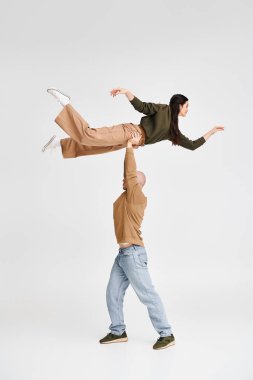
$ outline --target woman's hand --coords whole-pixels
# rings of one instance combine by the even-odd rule
[[[213,128],[203,136],[205,139],[206,140],[209,138],[211,138],[209,137],[217,132],[225,130],[224,129],[224,127],[222,126],[216,126]]]
[[[110,91],[111,96],[115,97],[116,96],[120,94],[125,94],[129,101],[133,100],[134,96],[129,90],[122,88],[118,88],[120,87],[116,88],[115,88]]]
[[[115,88],[110,91],[111,96],[115,97],[116,95],[121,94],[126,94],[128,90],[123,88]]]
[[[216,126],[212,129],[213,133],[213,134],[219,131],[223,131],[224,129],[224,127],[222,126]]]

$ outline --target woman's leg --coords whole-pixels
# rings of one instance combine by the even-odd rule
[[[122,145],[108,146],[103,147],[101,146],[89,146],[83,145],[77,142],[71,138],[60,139],[63,158],[74,158],[82,156],[91,155],[104,154],[102,153],[112,152],[120,149],[125,148],[126,144]]]
[[[143,137],[140,145],[144,145],[144,140],[145,138],[142,130],[139,125],[137,125],[130,123],[126,123],[115,125],[111,127],[91,128],[85,119],[68,103],[59,114],[56,118],[55,121],[70,137],[78,143],[82,145],[93,147],[111,147],[117,145],[122,145],[126,144],[128,140],[132,137],[132,132],[137,131],[141,133]],[[67,153],[65,149],[66,156]]]

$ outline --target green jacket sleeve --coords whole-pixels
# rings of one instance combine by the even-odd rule
[[[146,115],[150,115],[156,113],[162,105],[163,104],[151,103],[143,102],[135,96],[130,102],[137,111]]]
[[[190,150],[194,150],[198,148],[203,145],[206,141],[204,137],[203,136],[195,140],[191,140],[185,136],[180,132],[180,136],[178,145],[179,145],[185,148]]]

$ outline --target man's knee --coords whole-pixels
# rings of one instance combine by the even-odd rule
[[[142,303],[146,305],[150,303],[150,301],[151,301],[157,298],[157,294],[155,290],[153,285],[151,285],[148,287],[143,288],[141,291],[136,292],[139,299]]]

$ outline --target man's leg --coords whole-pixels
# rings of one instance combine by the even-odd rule
[[[139,247],[135,246],[135,250],[132,254],[128,256],[128,260],[121,260],[120,263],[129,281],[140,300],[148,309],[149,316],[154,327],[160,336],[163,337],[168,336],[172,334],[171,327],[168,322],[164,308],[161,300],[152,283],[149,273],[147,265],[147,255],[146,251],[144,247]]]
[[[125,123],[108,127],[95,128],[91,128],[85,119],[68,103],[62,110],[56,118],[55,121],[70,137],[78,143],[87,146],[96,146],[100,147],[120,145],[126,144],[128,140],[132,137],[132,132],[139,131],[145,140],[143,133],[140,126],[130,123]],[[143,140],[140,144],[144,144]]]
[[[117,335],[122,335],[127,327],[124,322],[123,307],[123,303],[124,297],[126,290],[129,285],[129,281],[127,277],[122,269],[118,263],[118,256],[117,256],[112,267],[109,281],[107,286],[106,293],[106,298],[108,310],[111,319],[111,323],[109,327],[112,334]]]

